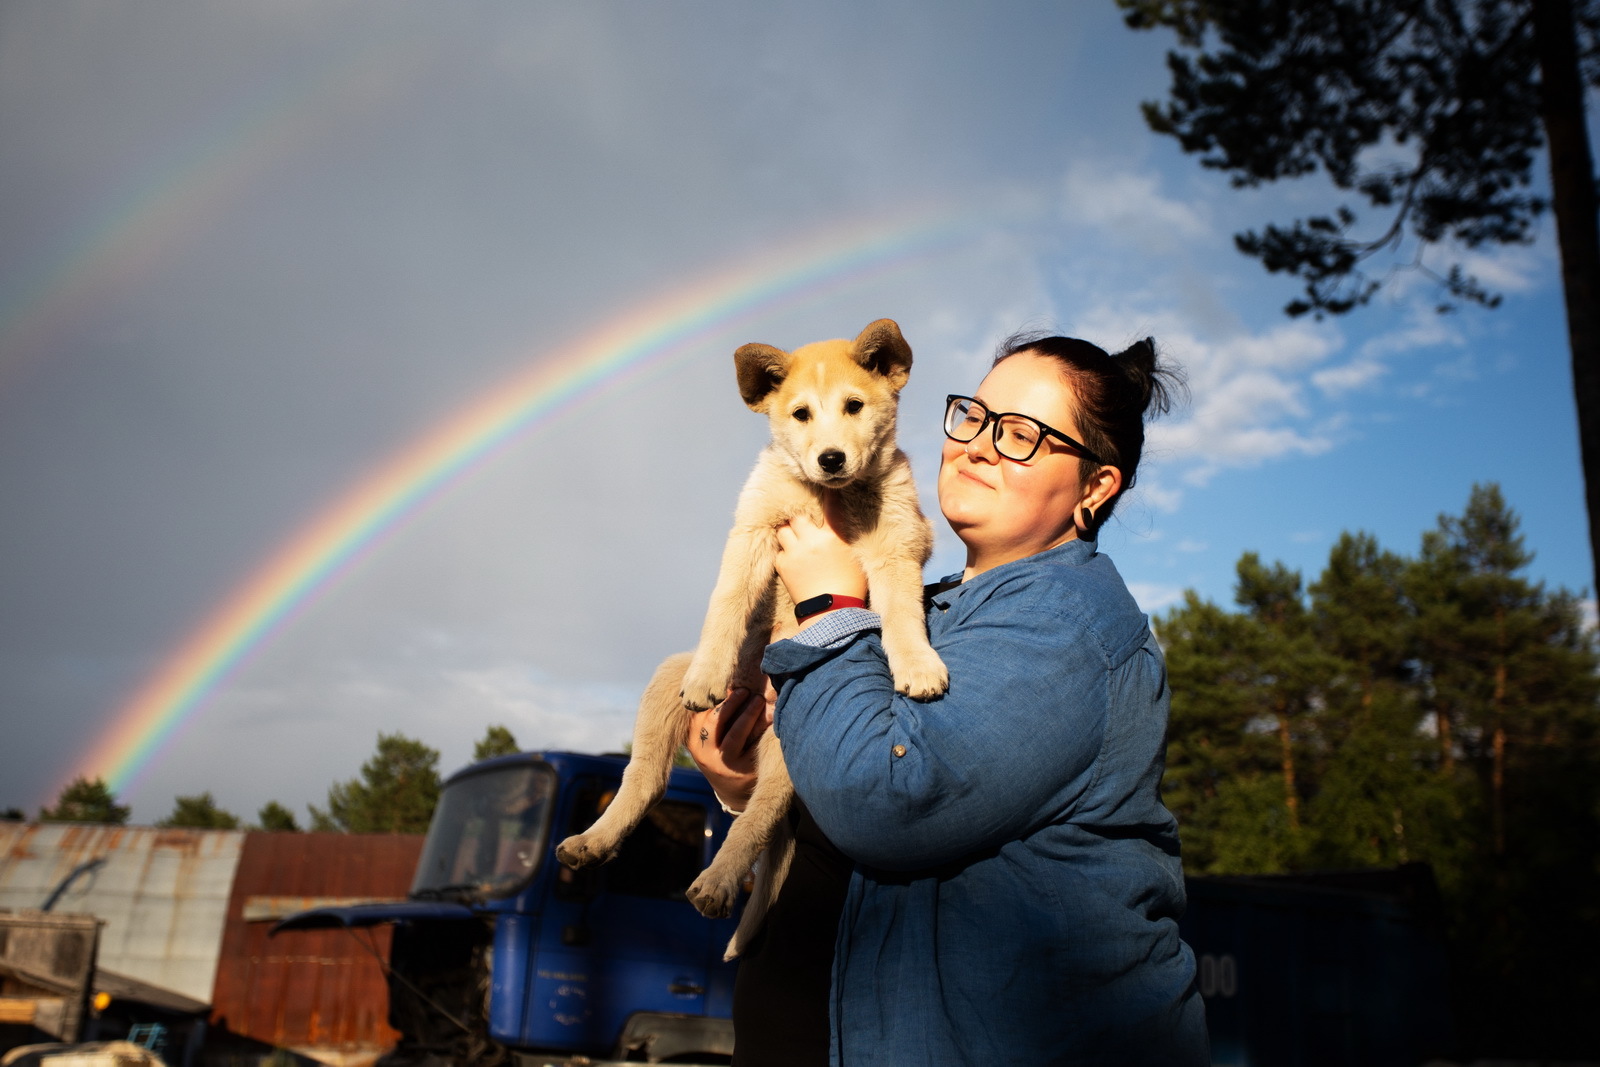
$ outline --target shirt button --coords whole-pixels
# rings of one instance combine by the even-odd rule
[[[905,745],[901,744],[897,744],[893,746],[892,751],[893,755],[897,758],[905,756],[907,750]]]

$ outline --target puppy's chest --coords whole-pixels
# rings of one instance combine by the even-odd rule
[[[769,449],[763,452],[741,492],[735,514],[735,525],[741,527],[774,527],[802,515],[808,515],[821,522],[823,515],[819,489],[795,477],[791,469]]]

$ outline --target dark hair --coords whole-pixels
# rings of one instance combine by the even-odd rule
[[[1015,333],[998,344],[994,364],[1021,353],[1031,352],[1054,360],[1076,394],[1074,412],[1083,444],[1104,460],[1104,465],[1117,467],[1122,473],[1122,488],[1093,515],[1095,528],[1108,519],[1122,493],[1133,487],[1143,448],[1146,413],[1165,414],[1187,393],[1181,369],[1158,358],[1154,340],[1147,337],[1114,356],[1084,340],[1031,331]],[[1103,464],[1083,460],[1080,486],[1087,485]]]

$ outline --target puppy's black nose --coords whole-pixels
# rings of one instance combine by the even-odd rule
[[[839,472],[843,467],[846,458],[843,452],[835,450],[831,450],[821,453],[818,457],[818,464],[826,472],[832,474]]]

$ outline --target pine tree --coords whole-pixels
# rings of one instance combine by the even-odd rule
[[[399,734],[379,734],[375,754],[362,767],[360,777],[330,786],[326,811],[311,805],[312,829],[359,833],[425,833],[440,793],[439,753],[422,742]]]
[[[1262,708],[1258,653],[1264,642],[1259,619],[1223,610],[1188,593],[1184,604],[1159,620],[1158,631],[1165,646],[1172,692],[1164,798],[1182,825],[1185,867],[1195,873],[1232,873],[1283,869],[1293,852],[1291,810],[1286,804],[1280,745],[1275,733],[1260,729]]]
[[[239,821],[237,816],[217,806],[211,793],[208,791],[198,795],[176,797],[173,812],[160,822],[156,825],[167,828],[238,829]]]
[[[55,808],[40,809],[40,820],[51,822],[80,822],[125,825],[131,813],[131,808],[117,803],[115,797],[103,779],[98,777],[91,780],[79,775],[60,792]]]
[[[1524,575],[1531,556],[1497,486],[1476,486],[1461,516],[1442,515],[1414,558],[1400,558],[1363,533],[1341,536],[1306,600],[1298,574],[1248,553],[1239,561],[1238,612],[1227,612],[1191,594],[1157,626],[1166,651],[1173,696],[1164,795],[1182,826],[1185,869],[1192,873],[1260,873],[1428,862],[1438,876],[1464,1001],[1456,1008],[1465,1034],[1480,1052],[1576,1056],[1591,1038],[1580,1020],[1600,993],[1600,980],[1586,963],[1600,952],[1600,658],[1573,593],[1547,590]]]
[[[1427,744],[1419,733],[1411,650],[1415,616],[1404,594],[1405,561],[1380,547],[1370,535],[1344,533],[1331,550],[1327,567],[1310,589],[1312,624],[1318,646],[1336,666],[1319,694],[1321,767],[1311,818],[1316,830],[1306,858],[1309,865],[1327,867],[1379,866],[1406,862],[1425,854],[1437,798],[1418,786],[1416,766]]]
[[[510,730],[502,725],[490,725],[486,730],[484,737],[475,743],[473,757],[474,762],[496,757],[516,754],[521,751]]]
[[[270,800],[258,810],[258,819],[261,829],[270,832],[298,832],[300,828],[292,812],[274,800]]]

